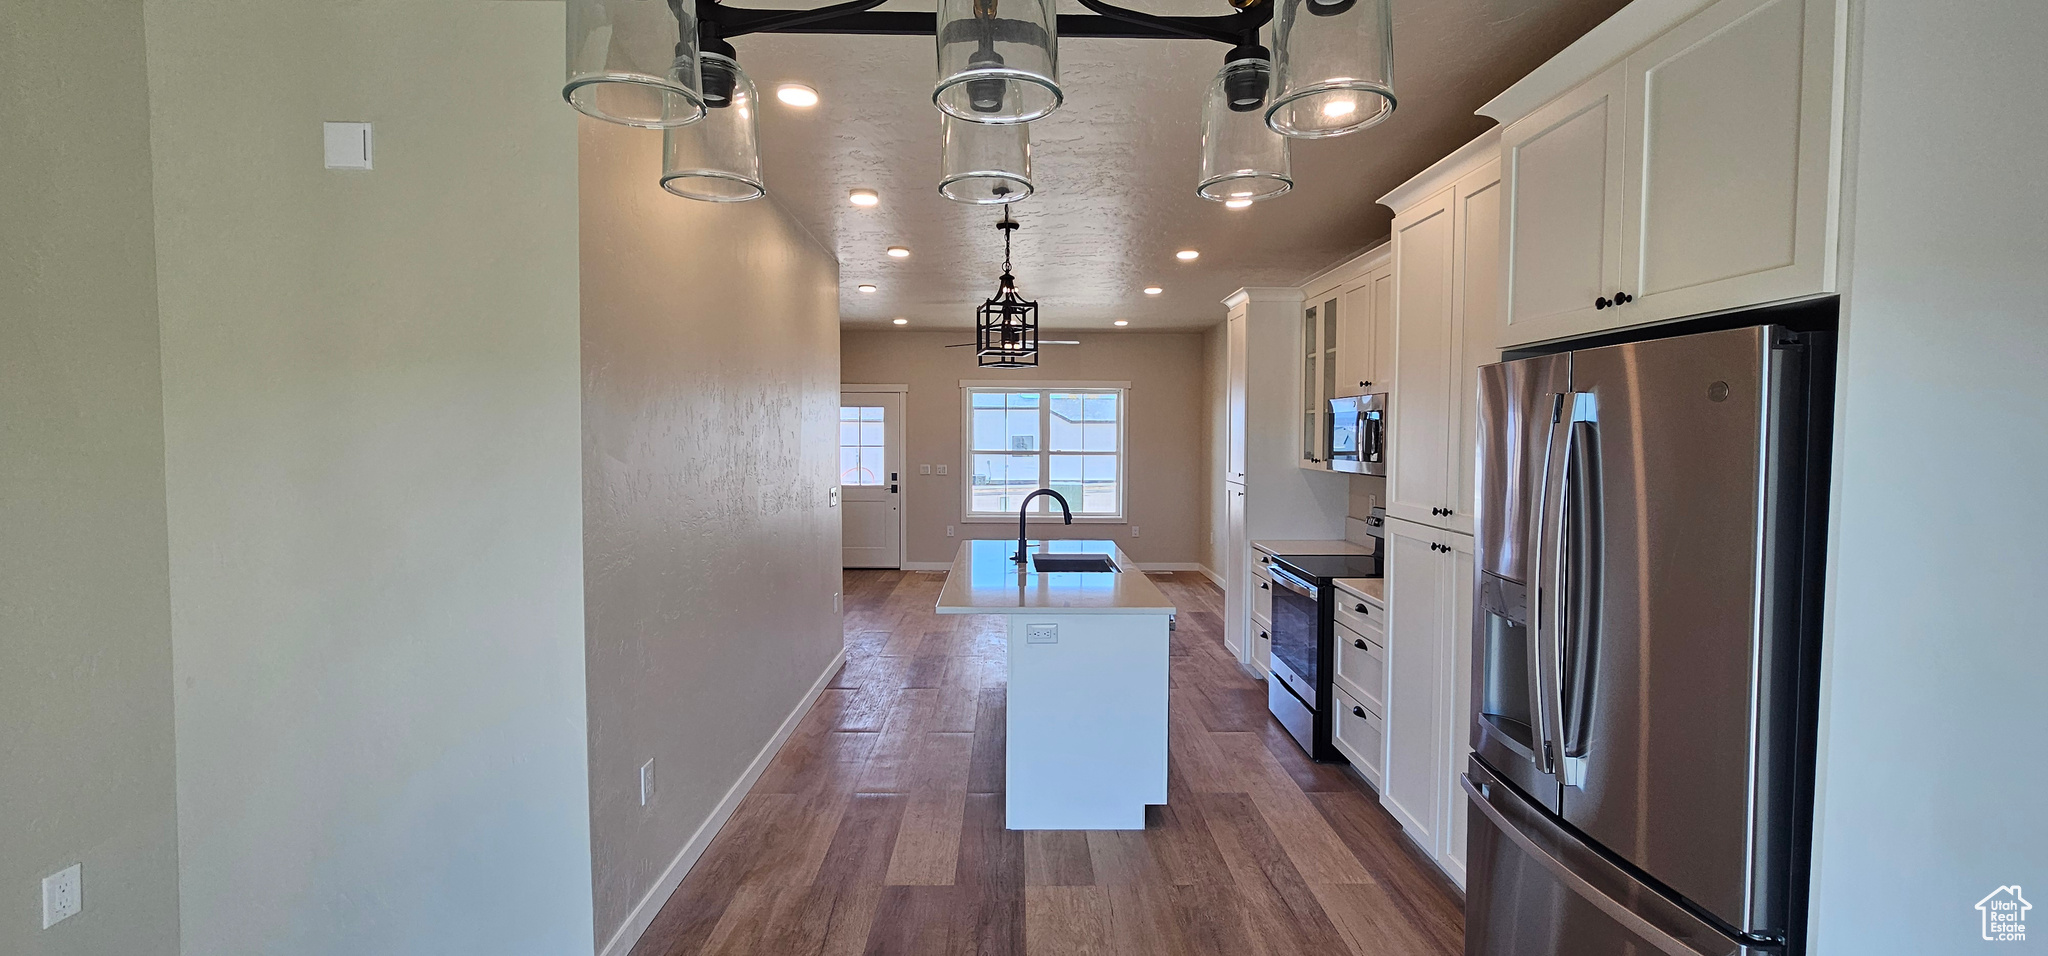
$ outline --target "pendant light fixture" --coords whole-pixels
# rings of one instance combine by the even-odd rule
[[[568,102],[595,119],[674,131],[713,119],[700,134],[665,136],[663,185],[676,194],[711,201],[741,201],[762,195],[754,86],[739,67],[730,38],[757,33],[934,36],[940,77],[931,94],[947,125],[942,127],[941,194],[957,201],[986,205],[1013,202],[1033,192],[1027,124],[1056,110],[1064,99],[1057,66],[1059,33],[1092,39],[1170,39],[1220,42],[1232,48],[1205,101],[1201,196],[1238,208],[1291,190],[1290,144],[1257,135],[1243,120],[1256,115],[1271,132],[1290,138],[1322,138],[1366,128],[1393,112],[1390,0],[1225,0],[1235,12],[1208,16],[1164,16],[1127,9],[1105,0],[1074,0],[1090,14],[1055,15],[1055,0],[937,0],[937,12],[877,11],[884,0],[847,0],[807,9],[740,8],[715,0],[567,0]],[[815,90],[784,83],[787,103],[816,105]],[[987,127],[1016,127],[1009,135],[975,136]],[[1273,33],[1272,56],[1258,42],[1269,23]]]
[[[756,88],[751,80],[732,57],[707,50],[701,56],[704,100],[708,109],[704,119],[688,126],[665,130],[662,187],[677,196],[712,202],[742,202],[765,195],[758,148]]]
[[[1328,138],[1360,130],[1384,120],[1396,107],[1392,86],[1392,45],[1390,0],[1266,0],[1277,5],[1273,23],[1274,73],[1278,89],[1267,110],[1266,123],[1275,131],[1294,138]]]
[[[1032,192],[1029,124],[996,125],[967,122],[941,113],[941,178],[938,189],[944,197],[957,202],[973,204],[1003,204],[1027,198]]]
[[[933,93],[934,104],[945,113],[973,123],[1002,124],[1025,123],[1057,110],[1064,97],[1057,78],[1057,22],[1053,0],[939,0],[936,22],[938,80]]]
[[[1034,301],[1024,300],[1017,292],[1011,266],[1010,243],[1012,233],[1019,227],[1005,208],[1003,219],[997,225],[1004,237],[1004,261],[997,294],[984,302],[977,312],[976,349],[979,367],[1022,368],[1038,366],[1038,304]]]
[[[705,115],[698,58],[698,29],[692,0],[567,0],[567,75],[562,95],[577,110],[598,119],[635,127],[670,128],[694,123]]]
[[[1201,197],[1212,201],[1245,204],[1282,195],[1293,187],[1289,139],[1266,127],[1264,115],[1271,87],[1271,67],[1266,49],[1255,45],[1233,48],[1211,84],[1203,111],[1201,177],[1196,190]]]

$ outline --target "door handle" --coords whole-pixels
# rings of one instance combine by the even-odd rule
[[[897,484],[891,483],[889,490],[891,494],[899,493],[899,489]]]

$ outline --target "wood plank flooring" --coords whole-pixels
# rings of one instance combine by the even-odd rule
[[[1243,674],[1221,644],[1221,592],[1197,573],[1153,577],[1181,610],[1172,635],[1169,804],[1149,810],[1145,831],[1007,831],[1002,824],[1006,625],[1001,617],[939,616],[931,612],[944,574],[849,570],[845,582],[847,663],[632,951],[633,956],[1198,956],[1452,956],[1462,952],[1462,906],[1456,891],[1402,834],[1371,792],[1343,770],[1311,763],[1266,711],[1264,684]]]

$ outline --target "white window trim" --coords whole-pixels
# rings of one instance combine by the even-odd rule
[[[1119,509],[1115,514],[1073,515],[1073,524],[1128,524],[1128,437],[1130,410],[1128,381],[1060,381],[960,380],[960,391],[962,460],[960,464],[961,524],[1015,523],[1016,513],[977,513],[972,509],[973,487],[972,394],[978,390],[1000,390],[1008,392],[1074,390],[1116,390],[1119,394],[1117,449]],[[1050,398],[1041,402],[1040,448],[1037,452],[1049,466]],[[1027,523],[1065,523],[1057,509],[1044,513],[1028,513]]]

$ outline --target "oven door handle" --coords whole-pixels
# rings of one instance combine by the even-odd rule
[[[1311,600],[1320,600],[1320,588],[1294,575],[1278,564],[1269,565],[1269,571],[1275,584]]]

